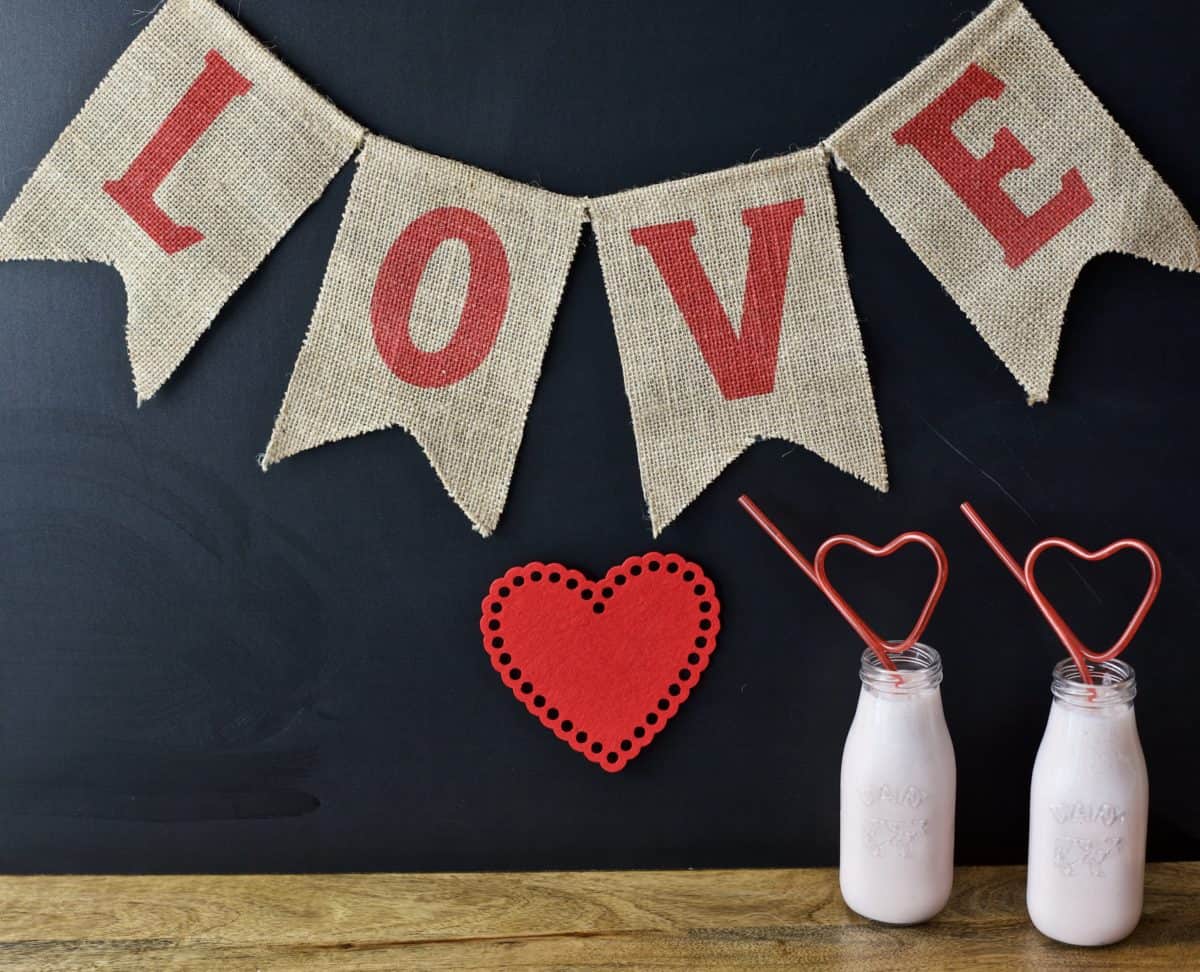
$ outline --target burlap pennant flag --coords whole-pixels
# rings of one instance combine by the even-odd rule
[[[495,529],[504,504],[553,321],[585,217],[584,203],[369,135],[360,157],[342,225],[330,259],[320,297],[263,461],[264,468],[299,451],[371,431],[400,425],[417,439],[450,495],[485,537]]]
[[[98,261],[115,266],[125,282],[128,303],[127,342],[138,400],[148,399],[167,379],[233,293],[319,195],[360,144],[363,130],[302,82],[211,0],[169,0],[126,50],[35,171],[0,224],[0,260],[28,259]]]
[[[630,405],[643,488],[655,536],[756,439],[770,437],[791,440],[881,490],[888,488],[883,449],[864,353],[847,282],[825,154],[819,148],[783,157],[605,197],[590,204]]]
[[[1067,300],[1078,272],[1091,257],[1109,251],[1131,254],[1174,269],[1200,270],[1200,233],[1183,206],[1017,0],[996,0],[946,44],[832,135],[827,144],[945,288],[1035,402],[1047,399]]]

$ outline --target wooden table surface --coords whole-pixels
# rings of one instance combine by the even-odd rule
[[[1031,928],[1024,909],[1024,868],[1014,867],[959,868],[952,900],[943,913],[925,926],[901,928],[872,924],[849,912],[840,899],[835,870],[799,870],[303,876],[0,877],[0,968],[11,969],[442,969],[650,967],[689,969],[808,966],[855,969],[1102,968],[1200,969],[1200,862],[1150,865],[1144,916],[1135,934],[1119,945],[1093,951],[1054,944]]]

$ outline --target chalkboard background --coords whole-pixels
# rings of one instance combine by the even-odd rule
[[[1200,278],[1109,255],[1086,267],[1072,296],[1050,405],[1033,407],[965,319],[848,176],[833,174],[849,269],[883,426],[893,490],[881,496],[793,445],[757,444],[653,543],[640,496],[635,450],[594,240],[587,231],[566,289],[500,531],[485,542],[446,496],[416,444],[401,431],[381,432],[298,456],[264,475],[257,467],[313,306],[350,183],[348,169],[232,301],[162,393],[137,410],[123,344],[124,292],[117,274],[101,265],[0,264],[0,869],[11,871],[226,871],[808,865],[836,863],[839,753],[856,701],[858,644],[836,613],[736,507],[745,490],[810,552],[829,533],[849,531],[880,542],[908,528],[939,536],[952,558],[950,585],[926,638],[945,656],[944,701],[959,760],[958,862],[1020,862],[1025,852],[1029,774],[1048,708],[1050,668],[1062,651],[1028,600],[955,509],[970,498],[1020,556],[1036,538],[1059,533],[1093,546],[1130,534],[1155,544],[1166,568],[1162,596],[1127,657],[1139,672],[1139,720],[1152,778],[1150,857],[1200,858],[1194,729],[1200,679],[1195,395]],[[966,22],[977,8],[960,0],[895,3],[518,3],[231,0],[225,5],[303,76],[373,131],[564,193],[597,195],[814,144]],[[669,729],[620,776],[605,774],[540,728],[499,682],[479,645],[476,611],[491,578],[513,563],[553,558],[593,573],[647,549],[677,550],[703,564],[721,587],[724,626],[710,672]],[[1030,1],[1035,17],[1193,212],[1199,212],[1197,18],[1192,5]],[[0,209],[6,205],[136,31],[136,0],[0,3]],[[1087,639],[1114,638],[1140,596],[1146,568],[1132,556],[1095,567],[1046,558],[1047,585]],[[883,631],[907,630],[931,571],[914,551],[885,565],[846,553],[831,565],[836,578]]]

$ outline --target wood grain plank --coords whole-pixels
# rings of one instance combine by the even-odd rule
[[[261,876],[170,876],[0,877],[0,966],[6,969],[375,969],[619,968],[714,969],[734,966],[854,968],[860,972],[908,967],[940,968],[1151,969],[1200,968],[1200,863],[1152,865],[1148,870],[1146,908],[1141,925],[1126,943],[1100,950],[1075,949],[1048,941],[1030,926],[1024,910],[1024,868],[959,868],[950,906],[931,923],[913,928],[876,925],[849,912],[840,899],[834,870]]]

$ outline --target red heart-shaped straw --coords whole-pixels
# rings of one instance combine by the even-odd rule
[[[1117,657],[1129,644],[1144,620],[1158,593],[1161,583],[1161,564],[1155,552],[1144,542],[1132,539],[1118,540],[1096,551],[1087,551],[1067,539],[1053,537],[1042,541],[1033,547],[1027,556],[1024,568],[1024,576],[1029,593],[1070,654],[1086,681],[1088,676],[1086,661],[1099,664]],[[1110,648],[1100,654],[1087,648],[1049,601],[1037,584],[1035,573],[1036,562],[1045,551],[1052,548],[1062,549],[1084,560],[1091,562],[1102,561],[1122,550],[1133,550],[1143,555],[1150,565],[1150,575],[1146,592],[1122,634]]]
[[[822,543],[811,564],[749,497],[744,495],[738,501],[754,520],[825,595],[886,669],[896,672],[896,667],[889,654],[906,651],[917,643],[928,624],[945,587],[948,571],[948,562],[943,548],[928,534],[907,531],[881,547],[851,535],[835,535]],[[888,642],[875,632],[848,603],[828,578],[825,563],[829,553],[838,546],[850,546],[873,557],[885,557],[912,543],[920,544],[930,551],[934,558],[937,570],[934,584],[919,616],[906,639],[897,643]]]
[[[1155,551],[1145,542],[1129,538],[1118,540],[1096,551],[1089,551],[1066,539],[1053,537],[1042,540],[1030,550],[1022,568],[968,502],[959,507],[988,545],[1030,596],[1072,658],[1085,684],[1092,685],[1093,681],[1087,662],[1101,663],[1114,659],[1127,647],[1142,624],[1160,589],[1162,576],[1161,563]],[[1043,553],[1052,548],[1064,550],[1088,562],[1102,561],[1123,550],[1133,550],[1143,555],[1150,567],[1150,576],[1145,594],[1120,637],[1104,652],[1092,652],[1079,638],[1051,603],[1037,583],[1035,575],[1036,564]]]
[[[843,614],[864,640],[874,648],[878,646],[885,652],[899,653],[907,650],[919,641],[930,620],[946,584],[948,565],[944,551],[938,543],[925,533],[908,532],[896,537],[881,548],[852,535],[835,535],[822,543],[813,559],[813,566],[821,588],[831,600],[835,600],[844,606]],[[825,562],[830,551],[838,546],[847,545],[876,558],[886,557],[913,542],[923,546],[933,554],[937,569],[934,583],[921,612],[907,638],[897,644],[885,641],[852,609],[828,578]]]

